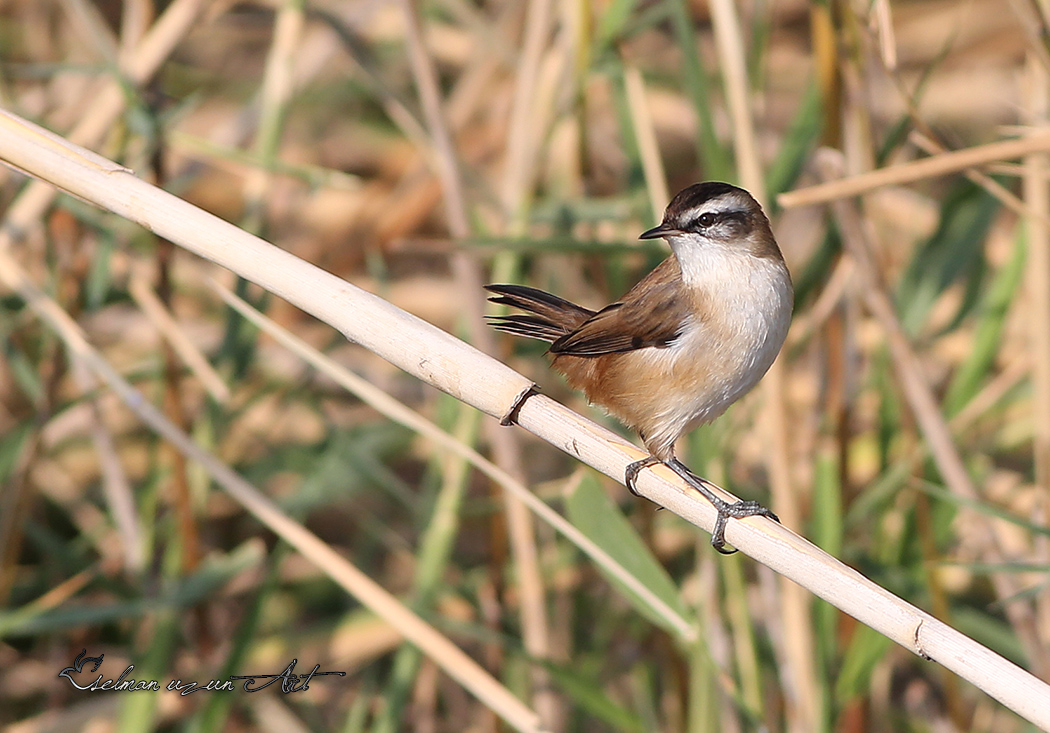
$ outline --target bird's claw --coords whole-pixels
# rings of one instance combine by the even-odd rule
[[[629,491],[635,496],[641,498],[641,494],[638,491],[636,485],[637,477],[641,470],[663,462],[659,459],[651,455],[643,459],[633,462],[626,467],[625,472],[625,484]]]
[[[766,508],[756,501],[750,500],[741,500],[731,503],[720,499],[711,502],[717,513],[716,523],[712,531],[711,544],[720,554],[729,555],[736,553],[736,549],[725,549],[725,541],[724,532],[729,519],[739,519],[752,516],[764,516],[780,524],[778,516],[770,510]]]
[[[625,472],[625,484],[631,493],[640,497],[636,485],[637,477],[642,469],[661,463],[666,465],[710,502],[716,510],[717,515],[715,524],[712,530],[711,543],[715,550],[724,555],[736,554],[736,549],[726,549],[725,530],[729,519],[738,519],[754,516],[764,516],[780,524],[778,516],[755,500],[740,500],[730,503],[715,495],[707,485],[708,482],[694,474],[677,459],[667,462],[651,456],[627,465]]]

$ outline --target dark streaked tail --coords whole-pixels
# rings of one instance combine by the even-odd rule
[[[492,302],[520,309],[534,315],[487,316],[491,325],[497,330],[519,336],[552,342],[576,330],[580,325],[593,316],[595,312],[538,289],[517,285],[486,285],[485,289],[499,295],[488,299]]]

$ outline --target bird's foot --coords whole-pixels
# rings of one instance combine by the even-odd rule
[[[535,394],[539,394],[539,388],[537,384],[533,384],[516,396],[514,401],[508,410],[503,416],[500,421],[500,425],[506,427],[517,423],[520,410],[526,401]]]
[[[718,496],[711,490],[709,482],[691,472],[686,466],[676,459],[664,462],[652,455],[646,458],[629,464],[625,472],[625,484],[634,495],[640,496],[635,485],[638,473],[643,469],[661,463],[667,466],[711,503],[716,510],[717,514],[715,525],[712,531],[711,544],[719,553],[727,555],[734,554],[738,550],[725,548],[726,543],[724,534],[729,518],[738,519],[753,516],[763,516],[779,523],[777,515],[757,502],[740,500],[730,503]]]
[[[637,476],[643,469],[663,462],[654,456],[651,455],[643,459],[633,462],[626,467],[625,472],[625,485],[634,496],[641,497],[641,495],[638,491],[636,485]]]

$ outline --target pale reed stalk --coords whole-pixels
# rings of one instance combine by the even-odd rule
[[[132,172],[7,112],[0,113],[0,159],[70,193],[138,223],[194,253],[218,263],[309,312],[397,366],[494,417],[503,417],[516,408],[517,424],[619,481],[627,464],[645,456],[642,450],[543,395],[522,399],[533,387],[528,379],[424,321],[196,207],[135,177]],[[729,522],[726,539],[746,554],[792,580],[925,659],[936,661],[974,684],[1034,724],[1050,730],[1050,686],[991,651],[892,594],[784,527],[762,517]],[[644,472],[637,483],[642,494],[709,532],[715,521],[714,507],[662,469]],[[131,391],[122,398],[141,404],[142,396]],[[342,559],[323,544],[313,549]],[[536,720],[523,710],[523,724]]]

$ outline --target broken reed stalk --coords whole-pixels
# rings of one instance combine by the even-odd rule
[[[992,163],[1015,159],[1034,153],[1050,151],[1050,131],[1041,131],[1019,139],[1002,141],[944,153],[908,163],[886,167],[850,177],[825,182],[781,194],[776,199],[782,208],[788,208],[826,203],[859,195],[883,186],[903,184],[945,175]]]

